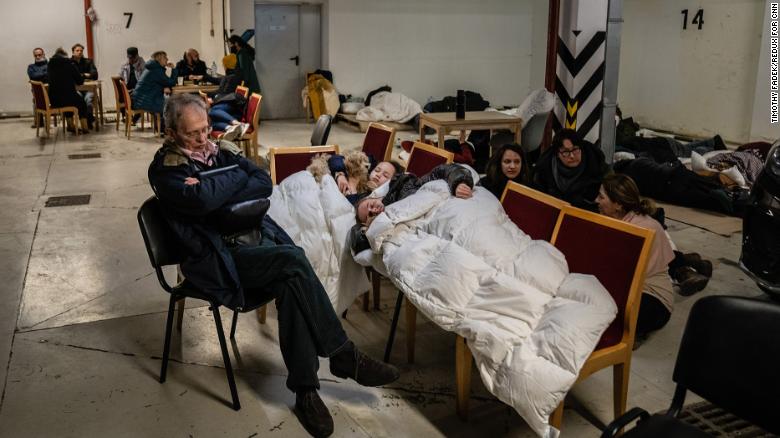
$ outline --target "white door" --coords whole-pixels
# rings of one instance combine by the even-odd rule
[[[255,6],[255,38],[256,58],[255,62],[263,98],[261,113],[262,119],[301,118],[305,116],[301,101],[301,91],[305,84],[305,73],[320,67],[321,61],[321,53],[320,10],[319,5],[301,5],[259,4]]]

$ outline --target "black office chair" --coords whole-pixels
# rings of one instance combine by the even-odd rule
[[[163,357],[160,376],[160,382],[165,383],[169,355],[175,303],[182,298],[193,298],[208,301],[214,318],[232,399],[232,406],[234,410],[240,410],[240,405],[235,384],[233,372],[226,344],[219,310],[220,304],[199,290],[186,279],[175,286],[170,286],[163,275],[162,266],[177,265],[183,261],[183,252],[163,216],[159,200],[155,197],[151,197],[143,203],[138,212],[138,220],[141,231],[151,263],[155,270],[161,287],[166,291],[171,294],[167,318]],[[246,302],[245,307],[235,309],[229,338],[234,339],[238,313],[251,311],[260,307],[267,302]],[[254,294],[249,294],[248,299]]]
[[[313,130],[311,138],[311,146],[319,146],[326,145],[330,130],[332,122],[332,115],[322,114],[318,119]]]
[[[638,418],[637,426],[622,437],[709,437],[710,435],[676,418],[683,408],[686,392],[690,390],[721,408],[771,433],[780,434],[780,416],[778,412],[778,394],[780,390],[780,378],[777,371],[780,360],[780,342],[776,339],[780,329],[780,304],[748,298],[720,296],[709,296],[701,299],[694,304],[688,319],[675,366],[673,378],[677,385],[671,405],[665,414],[651,415],[640,408],[634,408],[608,425],[601,437],[614,437],[619,430]]]

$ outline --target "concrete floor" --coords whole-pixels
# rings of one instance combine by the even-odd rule
[[[261,327],[252,314],[242,315],[232,351],[242,409],[236,413],[226,405],[229,394],[211,314],[200,302],[189,302],[182,333],[174,335],[167,383],[158,383],[168,296],[158,287],[136,223],[136,209],[151,193],[146,177],[147,165],[161,141],[149,132],[136,132],[129,142],[110,125],[98,133],[64,139],[61,131],[44,142],[36,138],[29,119],[0,120],[0,382],[3,388],[0,404],[0,437],[41,436],[89,437],[94,436],[307,436],[292,411],[294,396],[284,387],[285,371],[277,345],[275,308],[269,309],[269,323]],[[402,368],[401,380],[384,388],[366,388],[332,377],[324,360],[321,368],[322,394],[336,421],[336,436],[496,436],[529,437],[533,435],[517,413],[488,394],[475,374],[469,422],[462,422],[454,414],[454,338],[428,322],[418,321],[416,364],[406,365],[402,320],[392,360]],[[678,297],[671,323],[634,353],[628,406],[639,405],[653,412],[669,405],[673,392],[671,375],[679,341],[689,309],[698,297],[713,294],[761,295],[758,289],[737,267],[741,235],[722,236],[671,220],[670,233],[682,251],[698,251],[715,262],[714,276],[706,290],[690,298]],[[611,371],[603,371],[575,386],[564,413],[563,436],[594,437],[600,434],[594,423],[611,421]],[[360,347],[378,357],[382,355],[396,292],[384,283],[381,310],[364,312],[355,304],[344,322],[347,331]],[[259,137],[263,145],[307,145],[312,125],[299,121],[263,121]],[[89,206],[42,208],[48,196],[68,194],[92,194]],[[334,125],[330,141],[348,149],[361,144],[362,135],[349,126]],[[100,159],[71,160],[68,154],[101,153]],[[413,132],[403,132],[398,137],[413,138]]]

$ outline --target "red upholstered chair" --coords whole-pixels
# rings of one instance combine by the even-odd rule
[[[561,211],[568,203],[551,196],[509,180],[501,198],[501,203],[507,215],[523,232],[529,235],[532,239],[539,240],[551,241],[554,230],[561,216]]]
[[[270,161],[271,177],[273,184],[277,185],[287,177],[306,168],[311,163],[311,159],[316,155],[321,154],[339,154],[339,149],[338,145],[326,145],[313,147],[309,146],[295,147],[274,147],[270,149],[269,157]]]
[[[425,143],[415,142],[407,162],[406,171],[418,176],[423,176],[439,165],[453,163],[454,154],[445,150]],[[414,362],[416,326],[416,316],[417,310],[411,302],[407,301],[406,306],[406,334],[407,360],[410,364]],[[385,351],[384,360],[388,362],[394,340],[396,325],[399,317],[403,294],[399,290],[389,336]],[[380,289],[379,274],[372,270],[371,274],[373,294],[376,308],[380,299]],[[367,298],[364,297],[364,309],[367,309]]]
[[[634,337],[645,272],[655,231],[573,207],[566,207],[557,229],[554,233],[552,242],[566,257],[570,272],[594,275],[610,293],[618,307],[618,315],[604,333],[596,348],[581,369],[578,381],[583,380],[595,372],[609,366],[613,366],[613,398],[615,419],[625,413]],[[551,424],[559,430],[562,423],[563,401],[551,417]]]
[[[425,143],[415,142],[412,148],[406,167],[406,172],[411,173],[417,176],[423,176],[439,165],[452,163],[454,159],[454,154],[443,149]]]
[[[390,160],[395,137],[395,129],[372,121],[369,125],[365,135],[362,150],[365,154],[372,156],[378,162]]]
[[[552,236],[552,242],[566,257],[570,272],[594,275],[611,294],[618,307],[618,315],[602,336],[596,348],[581,369],[578,381],[583,380],[595,372],[608,366],[613,366],[613,389],[615,418],[625,413],[630,364],[641,291],[644,281],[646,267],[654,235],[654,231],[570,206],[564,206]],[[456,336],[456,409],[460,418],[467,418],[472,356],[464,338]],[[560,430],[563,410],[563,401],[550,417],[550,424]]]
[[[257,157],[258,153],[258,146],[257,135],[259,128],[262,95],[253,92],[249,97],[245,107],[244,112],[240,118],[240,122],[250,124],[250,127],[244,135],[235,139],[235,141],[244,147],[244,153],[247,158]],[[212,130],[211,137],[215,139],[219,138],[223,133],[223,131]],[[236,94],[240,88],[246,88],[238,86]]]
[[[72,120],[77,136],[79,132],[79,117],[78,110],[75,106],[59,107],[52,107],[51,105],[46,87],[41,81],[29,81],[31,85],[31,91],[33,95],[35,108],[34,121],[36,129],[36,136],[39,136],[40,120],[44,121],[47,138],[50,134],[50,122],[53,115],[55,126],[57,122],[56,118],[58,114],[62,117],[63,133],[64,136],[66,131],[65,114],[68,113],[72,114]]]
[[[240,85],[236,87],[235,93],[238,95],[240,95],[246,98],[247,97],[249,96],[249,91],[248,87],[247,87]]]

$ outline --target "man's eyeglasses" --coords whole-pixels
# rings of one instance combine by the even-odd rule
[[[571,157],[580,152],[582,150],[578,147],[576,147],[572,149],[561,149],[557,152],[563,157]]]
[[[207,127],[199,130],[187,132],[180,134],[184,137],[189,140],[196,140],[204,136],[208,137],[211,132],[212,132],[212,128],[211,127]]]
[[[35,53],[34,56],[36,58],[41,58],[45,57],[45,54],[43,53]]]

